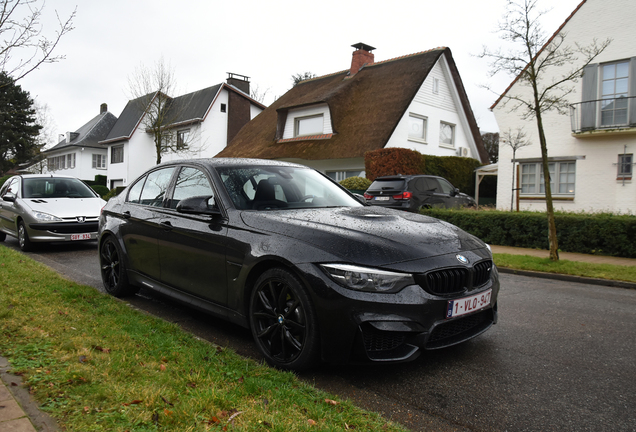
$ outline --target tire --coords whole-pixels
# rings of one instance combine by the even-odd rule
[[[28,252],[33,250],[33,244],[30,240],[27,232],[25,223],[22,221],[18,221],[18,238],[20,249],[24,252]]]
[[[295,275],[281,268],[273,268],[268,270],[259,277],[252,292],[249,311],[250,325],[255,342],[269,364],[280,369],[300,371],[314,366],[319,360],[319,352],[320,348],[316,316],[310,299],[302,284]]]
[[[6,233],[2,232],[0,232],[0,242],[4,242],[6,238]]]
[[[116,297],[123,297],[135,294],[139,289],[129,284],[126,268],[123,258],[123,254],[121,249],[115,238],[109,236],[101,244],[99,253],[101,274],[104,287],[106,292]]]

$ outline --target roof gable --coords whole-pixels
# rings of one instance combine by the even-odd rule
[[[61,140],[58,144],[51,148],[42,152],[45,153],[53,152],[76,146],[91,147],[103,147],[98,143],[104,139],[117,121],[117,117],[107,111],[98,115],[82,126],[73,133],[78,134],[70,142],[66,142],[66,139]]]
[[[366,152],[384,147],[413,99],[440,56],[445,55],[448,62],[465,111],[479,147],[483,148],[476,123],[449,48],[437,48],[431,50],[380,62],[365,66],[354,75],[350,75],[348,70],[300,82],[245,126],[226,148],[216,156],[221,157],[250,157],[270,159],[297,158],[309,160],[350,158],[363,157]],[[280,141],[276,135],[280,117],[284,117],[290,109],[325,102],[329,107],[331,114],[333,133],[329,139],[321,136],[304,139]]]

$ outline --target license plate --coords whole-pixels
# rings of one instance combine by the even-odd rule
[[[474,312],[484,308],[490,305],[492,290],[490,290],[468,297],[448,301],[447,308],[446,318],[450,318],[459,316]]]
[[[79,240],[89,240],[91,239],[91,235],[89,234],[71,234],[70,240],[71,239],[72,241]]]
[[[391,198],[387,196],[378,196],[374,198],[376,199],[374,200],[379,201],[387,201]]]

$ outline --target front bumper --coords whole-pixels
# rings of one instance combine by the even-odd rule
[[[458,295],[434,295],[418,285],[408,286],[398,293],[387,294],[353,291],[337,284],[316,266],[308,266],[303,269],[310,285],[318,316],[321,339],[323,361],[333,363],[390,362],[410,361],[418,357],[422,351],[438,349],[461,343],[484,333],[497,321],[497,301],[499,282],[496,268],[493,264],[487,282]],[[454,318],[446,319],[447,301],[479,293],[492,289],[491,301],[488,306],[472,313]]]
[[[82,223],[71,222],[51,223],[32,223],[27,225],[27,231],[30,241],[35,242],[59,242],[81,240],[96,240],[98,237],[98,221],[91,221]],[[91,238],[81,238],[89,236]]]

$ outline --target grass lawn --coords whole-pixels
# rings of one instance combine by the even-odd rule
[[[623,266],[604,264],[598,264],[561,260],[554,262],[547,258],[541,258],[524,255],[500,254],[493,254],[495,264],[499,267],[505,267],[515,269],[564,274],[585,277],[632,282],[636,282],[636,267],[632,266]]]
[[[172,324],[133,309],[125,303],[86,287],[61,278],[57,273],[17,252],[0,245],[0,353],[10,360],[14,372],[22,375],[31,392],[43,409],[51,414],[65,431],[205,431],[209,430],[264,431],[403,430],[400,426],[301,382],[294,374],[276,370],[199,339]]]

